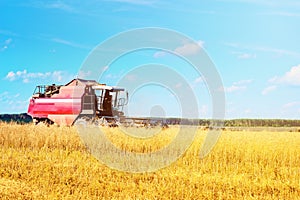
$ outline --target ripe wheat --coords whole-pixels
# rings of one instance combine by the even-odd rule
[[[194,141],[184,156],[170,166],[152,173],[132,174],[111,169],[95,159],[83,145],[75,127],[51,127],[27,125],[0,124],[0,199],[300,199],[300,133],[294,132],[276,132],[224,131],[213,151],[205,159],[199,160],[199,150],[206,134],[206,130],[198,130]],[[110,128],[105,130],[107,136],[117,147],[128,151],[146,153],[157,150],[170,143],[176,134],[176,128],[173,127],[162,131],[150,139],[137,139],[126,136],[117,128]]]

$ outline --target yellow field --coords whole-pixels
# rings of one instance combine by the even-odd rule
[[[204,130],[198,130],[195,141],[183,157],[170,166],[152,173],[135,174],[113,170],[97,161],[84,147],[74,127],[51,127],[27,125],[0,124],[0,199],[300,199],[300,132],[276,132],[224,131],[213,151],[203,160],[199,160],[199,150],[206,133]],[[117,146],[128,151],[145,153],[157,150],[172,140],[177,128],[171,128],[164,130],[153,138],[146,141],[141,139],[135,139],[122,135],[117,128],[106,129],[108,138]]]

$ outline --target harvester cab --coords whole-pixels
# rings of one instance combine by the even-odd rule
[[[32,98],[49,97],[50,97],[54,94],[60,93],[59,92],[59,88],[60,90],[61,85],[57,85],[53,84],[51,85],[40,85],[36,86],[35,90],[34,91]]]
[[[81,101],[82,105],[81,107],[82,109],[78,118],[82,118],[83,117],[94,120],[98,118],[99,119],[103,117],[108,121],[114,121],[120,118],[125,116],[123,110],[128,101],[128,94],[124,88],[115,87],[111,86],[103,85],[95,85],[89,86],[87,85]]]

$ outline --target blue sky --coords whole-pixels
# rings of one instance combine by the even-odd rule
[[[64,84],[76,76],[81,66],[93,48],[105,40],[121,32],[136,28],[151,27],[158,27],[170,29],[180,32],[198,42],[205,50],[214,63],[222,78],[226,97],[226,118],[279,118],[300,119],[300,111],[300,2],[296,0],[279,1],[273,0],[260,1],[256,0],[225,0],[183,1],[129,0],[99,0],[81,1],[75,0],[45,1],[32,0],[28,1],[0,0],[0,81],[1,85],[0,94],[0,113],[18,113],[27,111],[28,101],[36,85],[53,83]],[[164,107],[166,116],[180,116],[180,110],[171,93],[162,88],[156,86],[151,88],[144,88],[132,96],[132,102],[129,106],[131,115],[147,115],[156,111],[150,108]],[[162,56],[156,51],[145,50],[122,58],[112,66],[108,67],[103,80],[110,84],[115,84],[125,71],[139,64],[153,62],[165,64],[176,69],[180,65],[186,65],[173,56]],[[180,71],[190,84],[198,98],[199,114],[201,118],[210,118],[212,107],[207,89],[200,77],[191,70]]]

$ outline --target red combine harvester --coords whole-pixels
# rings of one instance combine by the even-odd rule
[[[123,108],[128,102],[128,94],[124,88],[109,86],[97,82],[93,80],[74,79],[65,85],[41,85],[37,86],[31,99],[28,109],[28,113],[33,119],[36,124],[43,122],[49,124],[67,125],[70,126],[81,120],[105,123],[115,124],[122,118],[124,118]]]

